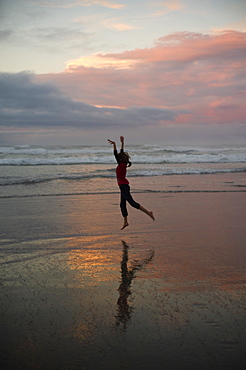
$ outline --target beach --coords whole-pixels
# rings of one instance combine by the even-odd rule
[[[245,314],[246,260],[246,200],[244,188],[235,187],[222,191],[201,191],[133,193],[135,199],[154,212],[156,220],[152,220],[141,212],[129,207],[129,226],[121,232],[122,220],[119,209],[119,194],[76,194],[72,195],[25,197],[11,197],[1,199],[1,307],[1,368],[10,370],[21,369],[77,369],[228,369],[242,370],[246,364],[246,318]],[[195,181],[195,177],[190,176],[190,184]],[[138,181],[133,179],[134,190]],[[224,182],[230,182],[226,176]]]

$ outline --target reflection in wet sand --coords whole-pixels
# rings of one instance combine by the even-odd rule
[[[167,370],[188,369],[210,370],[227,369],[240,370],[245,368],[246,359],[245,308],[245,274],[241,268],[241,260],[230,258],[236,251],[223,243],[223,249],[217,242],[217,248],[206,245],[202,247],[192,246],[175,238],[174,243],[155,237],[151,236],[145,240],[128,235],[127,243],[111,236],[89,237],[80,237],[39,240],[5,245],[5,255],[1,265],[2,290],[0,312],[2,317],[1,328],[2,332],[0,368],[10,370],[37,370],[118,369]],[[151,248],[155,240],[155,255]],[[243,258],[244,249],[238,255]]]
[[[128,262],[128,250],[129,246],[127,245],[125,241],[122,241],[123,247],[123,251],[121,263],[121,283],[118,290],[119,292],[119,298],[117,302],[118,308],[118,312],[116,318],[116,324],[118,327],[121,323],[126,330],[128,321],[130,320],[132,311],[133,311],[133,307],[128,303],[128,298],[131,293],[130,287],[131,287],[132,280],[136,277],[136,273],[140,270],[152,260],[154,256],[154,251],[149,251],[148,255],[141,261],[135,260],[131,263],[131,268],[128,268],[127,264]]]

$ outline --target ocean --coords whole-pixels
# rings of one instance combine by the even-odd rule
[[[128,170],[128,177],[134,198],[155,214],[155,222],[142,213],[129,209],[129,227],[121,231],[122,219],[119,207],[119,191],[115,174],[116,162],[110,145],[73,147],[63,146],[0,146],[0,204],[1,240],[0,247],[1,267],[0,272],[1,288],[0,323],[2,334],[0,368],[5,369],[67,370],[86,369],[172,369],[244,369],[246,364],[245,299],[246,276],[245,271],[246,248],[245,214],[246,204],[246,148],[227,146],[219,147],[155,146],[126,146],[133,164]]]
[[[118,192],[115,176],[116,163],[110,146],[41,146],[20,145],[16,146],[0,146],[0,198],[84,194],[111,193]],[[241,146],[209,146],[205,147],[152,145],[138,145],[136,146],[127,146],[126,151],[130,154],[133,165],[128,169],[127,176],[130,182],[133,192],[163,192],[167,193],[178,192],[217,191],[246,191],[246,148]]]

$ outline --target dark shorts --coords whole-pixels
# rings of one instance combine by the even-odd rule
[[[134,201],[131,194],[130,193],[130,186],[127,184],[123,184],[118,187],[120,187],[121,195],[120,206],[122,214],[123,217],[127,217],[128,215],[126,204],[126,201],[133,207],[137,209],[141,208],[140,207],[140,204]]]

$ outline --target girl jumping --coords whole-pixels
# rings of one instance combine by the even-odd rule
[[[121,193],[121,197],[120,206],[122,215],[124,219],[123,228],[122,226],[121,231],[129,225],[127,216],[128,214],[126,204],[127,200],[131,206],[142,211],[148,215],[152,220],[156,220],[153,215],[153,212],[149,211],[139,204],[140,203],[135,202],[130,193],[130,189],[129,182],[126,178],[126,174],[127,168],[131,166],[130,158],[128,153],[124,152],[124,138],[122,135],[120,138],[121,144],[121,148],[120,153],[117,152],[116,143],[113,141],[108,139],[108,142],[113,145],[114,155],[118,164],[116,171],[117,180]]]

